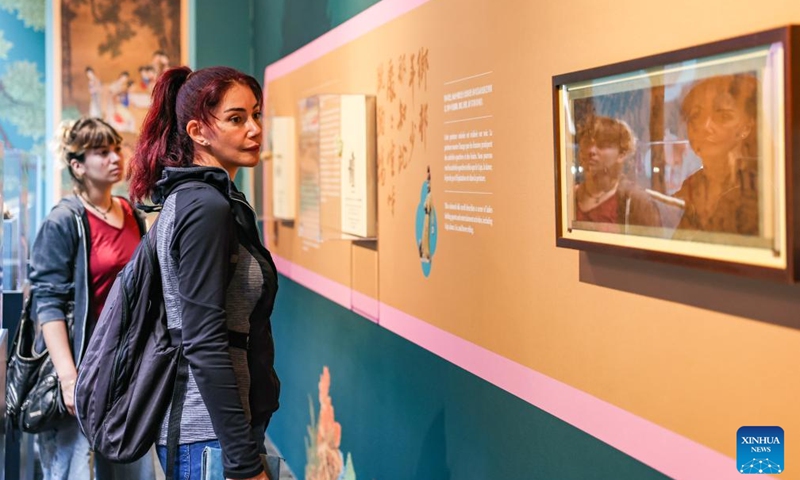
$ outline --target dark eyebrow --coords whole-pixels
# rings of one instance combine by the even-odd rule
[[[237,107],[233,107],[235,108],[230,108],[225,110],[223,113],[226,113],[234,111],[237,112],[246,112],[246,108]],[[258,103],[254,105],[253,109],[260,109],[260,104]]]

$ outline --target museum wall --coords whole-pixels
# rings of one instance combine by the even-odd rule
[[[310,421],[308,397],[319,415],[318,380],[328,366],[329,395],[342,428],[341,452],[351,452],[357,475],[372,478],[444,478],[448,476],[417,477],[359,464],[400,448],[410,450],[398,463],[416,465],[423,451],[436,451],[453,478],[495,478],[486,468],[507,468],[497,478],[530,478],[517,472],[569,470],[539,478],[644,478],[645,473],[597,474],[598,459],[566,454],[567,460],[549,449],[574,452],[575,442],[563,432],[584,432],[611,469],[640,463],[668,476],[684,478],[727,478],[736,472],[736,431],[746,425],[780,425],[788,436],[800,426],[793,404],[800,388],[794,354],[800,345],[796,315],[798,290],[796,286],[616,256],[555,248],[552,76],[800,22],[800,6],[768,1],[755,10],[750,2],[704,3],[678,2],[664,8],[627,0],[610,5],[574,1],[570,6],[542,3],[431,0],[306,62],[303,48],[277,64],[282,74],[266,81],[271,115],[297,116],[297,99],[324,93],[377,94],[379,107],[389,103],[378,79],[392,61],[428,49],[430,89],[414,93],[428,98],[432,109],[427,147],[378,188],[378,242],[371,248],[327,241],[314,248],[298,235],[298,225],[265,218],[265,232],[287,276],[273,319],[284,386],[282,411],[275,417],[271,433],[295,469],[307,462],[299,420]],[[494,126],[493,227],[466,236],[443,230],[446,196],[442,156],[447,117],[441,111],[447,80],[492,71],[494,88],[485,98]],[[415,253],[414,220],[429,165],[440,224],[437,252],[426,275]],[[275,40],[256,43],[256,58],[272,61],[285,30]],[[396,443],[392,432],[417,422],[438,432],[427,437],[421,428]],[[463,442],[456,436],[460,422],[475,422],[476,428]],[[800,461],[800,449],[786,445],[786,469]],[[351,24],[346,22],[321,40],[335,42]],[[407,398],[410,389],[419,400],[391,404],[386,399]],[[425,381],[431,371],[457,381]],[[500,410],[511,418],[531,418],[530,424],[499,419]],[[363,283],[363,266],[377,278]],[[340,82],[320,88],[323,78]],[[460,396],[461,388],[480,391]]]

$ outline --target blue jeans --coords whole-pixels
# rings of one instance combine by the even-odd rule
[[[178,451],[176,460],[174,480],[202,480],[202,454],[205,447],[211,447],[220,448],[219,440],[211,440],[185,444],[178,445]],[[267,453],[264,445],[265,433],[265,428],[261,427],[254,427],[252,431],[253,438],[258,442],[260,453]],[[163,445],[158,445],[156,449],[162,469],[166,472],[166,465],[167,447]]]
[[[211,441],[199,442],[179,445],[176,461],[174,480],[202,480],[201,474],[202,458],[203,449],[208,446],[219,448],[219,443],[216,439]],[[167,454],[167,447],[159,445],[157,448],[157,454],[163,470],[166,474]]]
[[[43,473],[43,480],[86,480],[90,478],[91,459],[89,444],[87,440],[81,432],[76,419],[69,418],[59,424],[56,429],[40,433],[35,436],[35,441],[39,451],[39,457]],[[155,480],[155,472],[152,455],[149,453],[142,458],[131,464],[113,464],[95,453],[94,459],[96,480]]]

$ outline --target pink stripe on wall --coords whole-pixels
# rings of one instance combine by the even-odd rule
[[[276,254],[272,254],[273,261],[275,265],[278,272],[292,279],[292,269],[293,263]],[[264,244],[267,244],[266,240]]]
[[[296,264],[292,264],[290,268],[291,275],[290,278],[298,283],[311,290],[348,309],[351,309],[351,288],[343,285],[308,269]]]
[[[741,479],[735,460],[629,412],[462,339],[392,307],[380,303],[380,325],[408,340],[568,423],[649,466],[673,478],[696,480],[708,480]]]
[[[375,4],[349,20],[285,57],[267,66],[265,70],[265,86],[271,81],[281,77],[360,37],[386,23],[426,3],[431,0],[384,0]]]
[[[352,290],[352,310],[357,313],[378,324],[379,318],[380,304],[377,299],[372,298],[362,293]]]
[[[350,309],[394,333],[573,426],[672,478],[692,480],[714,480],[740,479],[734,459],[584,392],[526,367],[387,305],[280,257],[273,256],[292,280],[346,308]]]

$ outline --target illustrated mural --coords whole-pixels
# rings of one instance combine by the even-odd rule
[[[139,128],[150,105],[150,96],[156,79],[166,69],[182,63],[185,47],[182,43],[181,14],[183,0],[56,0],[54,7],[60,9],[61,33],[56,51],[61,52],[62,104],[61,119],[69,120],[84,116],[101,117],[123,135],[123,153],[128,159],[132,153]],[[62,174],[62,193],[66,193],[72,188],[67,175]],[[116,190],[123,195],[128,186],[120,184]]]
[[[0,66],[0,139],[7,149],[19,149],[42,154],[44,147],[43,141],[45,133],[44,37],[45,17],[45,0],[16,1],[12,0],[0,0]]]

